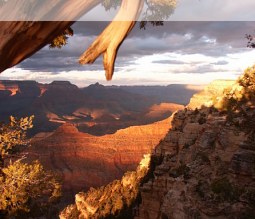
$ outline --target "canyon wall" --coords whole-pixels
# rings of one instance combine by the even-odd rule
[[[119,179],[126,171],[135,169],[140,161],[144,154],[150,153],[168,131],[170,127],[170,118],[148,125],[140,126],[135,126],[120,130],[115,133],[98,137],[84,133],[78,131],[75,125],[67,123],[64,124],[52,133],[42,133],[35,136],[28,152],[30,160],[39,159],[46,168],[52,170],[62,176],[63,180],[63,187],[65,191],[72,191],[76,192],[91,187],[96,187],[104,185],[115,179]]]
[[[97,83],[84,88],[79,88],[75,85],[67,81],[54,81],[49,84],[42,84],[35,81],[16,81],[0,80],[0,121],[7,121],[10,116],[19,117],[34,115],[34,127],[29,134],[34,135],[41,132],[51,132],[55,130],[65,122],[76,124],[80,132],[89,133],[93,135],[102,135],[115,133],[117,130],[136,125],[141,125],[150,124],[156,121],[162,120],[168,117],[177,109],[183,108],[183,106],[172,102],[161,103],[159,96],[146,96],[139,94],[129,92],[117,86],[104,86]],[[160,93],[164,93],[167,87],[156,86]],[[177,86],[178,90],[186,89],[181,86]],[[175,97],[170,95],[169,101]],[[184,101],[181,97],[179,101]]]
[[[195,96],[188,107],[175,113],[172,117],[171,128],[164,138],[157,146],[151,156],[150,173],[140,184],[141,201],[137,200],[136,205],[131,206],[132,215],[128,217],[123,216],[119,218],[152,219],[226,219],[234,218],[239,219],[254,218],[255,212],[255,143],[255,67],[247,70],[243,76],[236,82],[226,82],[226,88],[223,82],[215,82],[199,95]],[[76,218],[81,218],[83,209],[88,209],[81,200],[88,199],[89,193],[77,196],[73,206],[76,210]],[[83,218],[100,218],[95,215]],[[207,103],[202,103],[203,98]],[[69,213],[65,211],[61,213]]]
[[[225,83],[217,81],[213,83],[203,92],[192,98],[189,108],[193,108],[194,110],[186,108],[185,110],[179,111],[173,116],[172,123],[172,127],[164,139],[158,146],[152,156],[156,160],[161,160],[154,166],[153,176],[144,184],[140,188],[142,199],[138,213],[133,216],[137,219],[161,219],[212,218],[254,218],[255,212],[255,180],[255,137],[254,133],[255,117],[255,82],[254,78],[255,66],[250,70],[248,69],[242,77],[235,83],[229,81]],[[220,90],[214,89],[219,87]]]
[[[126,173],[120,180],[115,180],[109,184],[101,187],[97,189],[90,189],[87,193],[81,192],[75,195],[76,204],[69,206],[62,211],[60,215],[60,219],[81,218],[123,218],[123,212],[126,209],[131,207],[137,198],[139,191],[139,186],[144,177],[147,175],[150,168],[150,155],[147,153],[141,161],[135,171],[130,171]],[[132,211],[128,212],[125,212],[125,218],[132,218]]]

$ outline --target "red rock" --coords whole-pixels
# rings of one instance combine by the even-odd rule
[[[99,137],[80,132],[77,129],[73,124],[66,123],[61,126],[52,135],[37,135],[32,145],[29,150],[29,159],[39,159],[45,167],[58,173],[63,176],[64,182],[64,190],[77,192],[90,187],[97,187],[106,184],[115,179],[121,178],[124,172],[131,170],[135,170],[143,155],[152,151],[153,149],[166,134],[170,127],[170,118],[149,125],[139,126],[135,126],[120,130],[113,134],[104,135]]]

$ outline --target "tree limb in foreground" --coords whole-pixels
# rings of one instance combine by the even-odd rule
[[[114,69],[114,65],[119,47],[129,33],[132,29],[134,27],[136,18],[138,17],[140,13],[142,8],[143,8],[144,0],[139,0],[133,1],[127,0],[123,0],[120,9],[118,13],[114,19],[98,37],[86,51],[81,56],[79,60],[80,64],[91,64],[103,53],[103,62],[105,71],[106,79],[111,80],[113,75]]]

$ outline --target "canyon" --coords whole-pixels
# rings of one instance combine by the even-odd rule
[[[161,160],[154,168],[153,177],[140,187],[142,199],[138,212],[135,217],[136,219],[159,218],[253,218],[255,213],[254,202],[254,190],[255,186],[254,181],[255,174],[254,167],[255,163],[254,140],[254,110],[255,106],[254,91],[254,67],[247,70],[236,82],[230,81],[217,81],[208,86],[204,91],[194,96],[185,110],[179,111],[173,116],[171,129],[162,142],[158,145],[153,156]],[[219,90],[214,88],[219,86]]]
[[[136,169],[144,154],[151,153],[154,148],[166,134],[170,127],[170,118],[147,125],[139,126],[134,126],[119,130],[115,133],[102,136],[95,136],[85,133],[79,132],[75,124],[65,123],[52,133],[42,133],[35,136],[32,140],[32,144],[26,152],[28,160],[39,160],[46,169],[53,171],[63,179],[63,188],[64,192],[73,193],[93,187],[99,187],[121,177],[127,171]]]
[[[35,133],[32,138],[31,145],[25,152],[28,161],[39,160],[45,168],[52,171],[62,180],[64,203],[74,202],[70,198],[75,197],[74,204],[67,206],[60,214],[60,218],[99,218],[104,217],[146,219],[161,218],[251,218],[254,213],[254,169],[255,161],[254,144],[254,117],[255,102],[254,95],[254,68],[250,68],[236,81],[215,81],[209,85],[202,91],[194,95],[184,109],[182,105],[162,102],[158,100],[149,101],[142,93],[131,95],[129,103],[143,97],[141,105],[135,103],[127,117],[127,105],[123,103],[112,89],[116,89],[122,97],[131,93],[126,90],[114,87],[108,88],[99,84],[92,85],[86,88],[87,102],[87,108],[80,104],[80,98],[84,96],[83,90],[67,82],[55,82],[42,88],[32,81],[27,83],[41,89],[26,96],[25,101],[35,103],[40,99],[40,103],[48,103],[43,109],[48,109],[46,116],[48,122],[59,124],[54,130],[42,131]],[[111,125],[119,121],[126,121],[126,127],[110,131],[106,128],[98,134],[87,133],[80,125],[89,122],[90,126],[106,124]],[[18,87],[5,83],[5,86],[1,86],[2,98],[19,98],[20,93],[25,93],[26,86]],[[136,168],[145,154],[151,154],[150,164],[146,169],[146,173]],[[68,100],[72,100],[72,107],[66,105]],[[68,93],[61,96],[67,86]],[[136,119],[139,114],[142,120]],[[93,98],[96,102],[90,102]],[[53,94],[55,99],[51,99]],[[105,101],[109,97],[109,102]]]
[[[41,132],[52,132],[66,122],[77,125],[79,131],[95,135],[102,135],[115,133],[117,130],[131,126],[148,124],[165,119],[171,115],[178,108],[187,103],[187,99],[191,97],[197,90],[196,88],[192,89],[187,88],[186,85],[172,85],[166,86],[144,87],[143,90],[148,91],[148,94],[137,91],[136,93],[130,91],[134,87],[120,86],[104,86],[97,83],[84,88],[79,88],[67,81],[54,81],[49,84],[44,84],[33,81],[0,81],[0,121],[7,121],[10,115],[17,117],[23,117],[35,114],[34,127],[31,133],[31,136]],[[180,93],[180,99],[176,101],[176,92]],[[167,98],[162,99],[161,94],[169,94]],[[157,91],[152,95],[153,90]]]
[[[104,202],[92,203],[90,207],[94,206],[96,210],[90,217],[85,217],[89,209],[84,203],[88,200],[93,200],[92,193],[78,193],[75,197],[75,203],[64,209],[60,214],[61,218],[69,218],[73,214],[78,218],[101,218],[97,215],[106,215],[111,218],[127,218],[127,212],[132,213],[129,218],[142,219],[160,219],[213,218],[254,218],[255,212],[255,186],[254,182],[255,172],[255,138],[254,134],[255,102],[255,66],[246,70],[244,74],[236,82],[230,81],[215,81],[199,94],[195,95],[185,109],[178,111],[172,115],[171,128],[164,138],[156,147],[152,153],[149,173],[143,181],[137,180],[139,184],[139,194],[134,202],[124,207],[125,211],[123,215],[119,215],[122,211],[116,212],[109,211],[106,213],[103,207]],[[106,187],[94,191],[93,195],[106,190],[110,191],[115,188],[115,184],[109,184],[110,188]],[[125,185],[121,183],[119,190],[125,189]],[[125,199],[120,203],[126,203]]]
[[[69,202],[78,191],[86,191],[91,187],[103,186],[115,179],[120,179],[126,171],[135,170],[143,155],[152,152],[155,147],[166,134],[170,127],[170,115],[177,110],[183,109],[183,105],[171,102],[176,99],[176,92],[181,93],[178,103],[187,104],[187,97],[191,96],[198,89],[188,89],[187,85],[157,86],[152,87],[136,86],[137,92],[129,92],[133,87],[104,86],[98,83],[83,88],[79,88],[67,81],[55,81],[49,84],[44,84],[33,81],[0,81],[0,113],[1,120],[6,121],[10,115],[20,117],[35,114],[34,127],[30,134],[31,138],[31,145],[24,153],[28,162],[39,160],[47,170],[53,171],[62,183],[64,202]],[[174,93],[162,100],[161,93]]]

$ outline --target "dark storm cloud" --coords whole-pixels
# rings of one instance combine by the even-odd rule
[[[139,30],[138,24],[127,40],[125,41],[120,49],[120,55],[130,56],[131,55],[147,55],[166,52],[174,52],[182,54],[202,54],[208,56],[218,57],[233,53],[241,52],[247,50],[246,46],[247,42],[244,35],[254,30],[255,22],[165,22],[163,26],[157,27],[147,26],[146,30]]]
[[[121,46],[118,55],[116,62],[116,68],[127,66],[139,57],[159,53],[173,52],[181,54],[201,54],[214,57],[223,57],[228,54],[240,52],[247,50],[246,43],[245,34],[252,32],[255,26],[255,22],[165,22],[164,26],[154,27],[147,25],[145,30],[140,30],[138,23],[134,29]],[[68,40],[68,45],[61,49],[49,49],[48,46],[20,64],[19,67],[33,71],[39,71],[52,72],[54,75],[61,71],[65,71],[76,70],[80,71],[89,70],[103,70],[102,59],[100,59],[90,66],[80,66],[78,63],[78,58],[101,32],[109,22],[78,22],[73,25],[75,35]],[[228,63],[219,62],[214,65],[223,65]],[[156,61],[162,64],[167,61],[161,60]],[[183,64],[180,60],[176,60],[180,62],[174,64]]]
[[[79,34],[83,36],[92,36],[90,35],[96,36],[100,34],[109,23],[109,22],[104,21],[100,22],[93,21],[89,21],[87,22],[77,22],[73,24],[72,28],[75,30],[75,34]]]

